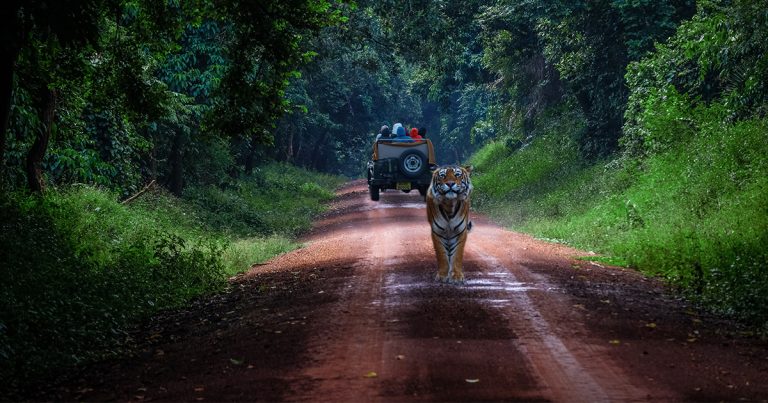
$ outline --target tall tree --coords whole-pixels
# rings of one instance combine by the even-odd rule
[[[350,10],[348,24],[325,28],[309,45],[318,54],[312,61],[300,70],[301,76],[293,79],[286,93],[289,101],[294,106],[291,112],[282,119],[276,131],[276,156],[281,159],[290,159],[296,164],[318,170],[343,173],[352,176],[358,175],[363,171],[366,158],[370,156],[373,134],[384,124],[391,126],[398,120],[406,124],[417,124],[420,117],[419,98],[409,93],[408,86],[402,72],[407,67],[405,59],[393,57],[379,30],[381,19],[364,8]]]
[[[297,74],[296,67],[312,58],[303,39],[325,26],[346,19],[337,5],[329,1],[321,0],[257,1],[227,0],[220,3],[217,11],[225,21],[231,23],[232,37],[227,49],[228,65],[216,97],[210,121],[211,126],[223,135],[237,136],[244,141],[245,149],[239,159],[248,174],[255,166],[260,144],[272,144],[276,119],[286,112],[288,106],[284,95],[289,79]]]
[[[11,76],[15,76],[16,91],[28,93],[28,105],[16,105],[18,109],[31,108],[38,116],[39,129],[31,131],[35,137],[25,162],[27,181],[31,190],[40,191],[43,187],[42,166],[52,134],[58,133],[59,121],[56,116],[59,111],[66,111],[68,115],[78,115],[70,102],[75,100],[86,122],[93,115],[107,115],[119,125],[132,124],[148,117],[156,117],[162,113],[162,104],[166,97],[159,83],[150,79],[154,57],[173,42],[179,22],[175,6],[162,2],[148,1],[108,0],[48,2],[42,0],[22,3],[13,12],[17,24],[23,27],[12,42],[18,51]],[[100,131],[101,139],[110,143],[115,139],[112,130]],[[4,132],[1,140],[6,141],[7,137]],[[194,2],[184,3],[192,7]]]
[[[111,2],[107,0],[65,0],[57,1],[35,0],[7,0],[0,7],[0,166],[4,161],[14,79],[19,56],[23,48],[29,45],[33,37],[37,37],[44,41],[55,41],[64,49],[75,49],[95,43],[99,33],[98,29],[104,13]],[[47,140],[40,137],[37,147],[42,147],[43,156]],[[54,101],[54,94],[49,93],[43,97]],[[47,117],[49,107],[45,106],[43,114]],[[40,153],[34,152],[33,159]],[[43,132],[49,132],[46,128]]]
[[[558,0],[542,2],[526,1],[518,2],[501,0],[485,9],[482,15],[486,48],[485,63],[501,80],[502,90],[510,89],[524,122],[524,131],[529,130],[531,118],[544,106],[557,101],[561,94],[576,101],[587,122],[585,131],[576,139],[585,157],[600,157],[617,150],[628,92],[624,77],[628,63],[641,57],[653,49],[654,42],[666,40],[681,20],[690,17],[694,10],[694,2],[690,0],[650,1],[642,0],[629,2],[613,0],[567,2]]]
[[[170,191],[178,196],[182,195],[186,174],[199,170],[194,168],[209,159],[188,157],[204,154],[210,139],[202,125],[204,116],[209,113],[212,106],[212,95],[222,79],[226,66],[225,49],[227,30],[222,28],[227,25],[214,19],[207,19],[198,24],[188,24],[179,44],[179,49],[166,56],[163,67],[159,70],[159,77],[175,95],[170,108],[174,111],[150,125],[151,136],[157,159],[168,163],[155,168],[154,174],[159,174]]]

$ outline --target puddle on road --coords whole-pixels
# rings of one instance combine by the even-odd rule
[[[395,208],[400,209],[404,208],[417,209],[422,209],[426,207],[425,202],[419,203],[407,203],[391,204],[379,203],[367,209],[369,210],[380,209]]]
[[[471,279],[466,282],[465,287],[474,288],[484,290],[492,290],[514,292],[521,292],[536,289],[536,287],[526,285],[525,283],[519,282],[504,281],[502,280]]]
[[[496,272],[498,273],[482,273],[488,275],[492,278],[474,277],[469,279],[462,285],[443,284],[431,279],[427,281],[423,279],[413,279],[414,276],[400,273],[390,273],[386,275],[384,289],[401,291],[434,287],[449,286],[456,287],[460,290],[466,291],[479,290],[494,290],[514,292],[518,292],[539,289],[539,288],[522,282],[510,281],[504,277],[510,277],[508,273]],[[468,277],[475,276],[479,273],[468,273]],[[398,277],[411,277],[411,279],[403,279]]]
[[[413,273],[393,272],[386,274],[382,288],[385,292],[382,299],[376,302],[389,307],[412,304],[415,298],[419,299],[423,294],[441,290],[447,291],[455,288],[455,292],[480,303],[495,308],[508,306],[513,299],[512,295],[516,293],[524,293],[530,290],[540,290],[540,287],[517,281],[512,276],[509,272],[497,271],[493,272],[467,272],[468,279],[464,285],[456,285],[439,283],[432,278],[432,274],[414,275]]]
[[[490,306],[499,308],[500,307],[506,307],[514,303],[513,300],[509,299],[485,299],[485,303],[486,302],[490,304]]]
[[[510,277],[510,273],[506,271],[494,271],[496,272],[492,272],[484,273],[487,275],[493,277]]]
[[[404,260],[400,257],[392,257],[384,259],[383,264],[385,266],[393,266],[401,263]]]
[[[394,290],[398,291],[405,290],[421,289],[429,287],[434,285],[427,282],[421,281],[423,282],[406,283],[387,285],[382,288],[389,290]]]

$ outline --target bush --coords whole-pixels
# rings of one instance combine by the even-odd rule
[[[123,348],[127,328],[158,310],[182,305],[191,298],[221,289],[229,276],[246,270],[252,265],[297,247],[292,236],[309,227],[311,216],[322,210],[321,201],[332,197],[332,189],[341,182],[339,178],[314,174],[284,165],[263,167],[260,176],[238,180],[229,190],[210,187],[193,189],[187,199],[177,199],[160,190],[148,192],[128,205],[117,203],[117,193],[81,186],[37,196],[19,194],[5,195],[0,201],[0,298],[0,376],[8,381],[0,391],[0,398],[40,377],[80,363],[117,353]]]
[[[236,183],[232,189],[223,189],[213,186],[190,187],[185,191],[184,199],[194,206],[193,212],[199,217],[209,230],[239,237],[267,236],[278,234],[293,236],[310,228],[312,216],[322,211],[322,202],[329,200],[334,196],[333,189],[341,183],[341,179],[337,177],[308,172],[286,164],[273,164],[261,168],[257,173]]]
[[[723,104],[695,105],[670,90],[665,97],[653,100],[643,127],[654,142],[643,156],[623,156],[609,163],[582,165],[553,138],[568,133],[554,132],[538,138],[525,149],[504,153],[495,142],[480,151],[473,180],[478,207],[508,225],[546,239],[559,241],[611,255],[649,274],[662,276],[678,287],[691,299],[759,326],[768,325],[768,275],[765,271],[768,240],[768,163],[765,158],[768,153],[768,119],[754,119],[733,123],[723,122]],[[685,119],[685,134],[681,135],[680,120]]]
[[[73,365],[114,351],[126,328],[132,321],[158,309],[177,305],[196,295],[216,290],[222,286],[223,265],[220,257],[222,246],[215,242],[193,238],[145,219],[141,214],[115,202],[113,194],[89,188],[80,188],[61,193],[52,192],[43,197],[13,196],[2,201],[0,212],[3,224],[0,242],[3,263],[0,275],[0,292],[4,301],[0,315],[0,353],[3,357],[2,377],[20,385],[51,368]]]

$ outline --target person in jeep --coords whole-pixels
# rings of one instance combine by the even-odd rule
[[[391,133],[390,129],[387,125],[383,125],[380,130],[376,137],[376,141],[377,141],[382,138],[387,139],[387,138],[391,138]]]
[[[395,123],[393,126],[393,134],[395,135],[394,139],[397,141],[408,141],[413,140],[408,135],[406,130],[404,126],[400,123]]]

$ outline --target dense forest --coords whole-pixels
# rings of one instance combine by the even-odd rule
[[[0,285],[0,375],[15,387],[55,367],[64,367],[115,354],[131,344],[125,329],[149,314],[226,286],[226,278],[262,260],[295,247],[294,236],[304,231],[343,178],[361,177],[378,127],[398,122],[426,129],[441,163],[473,163],[476,208],[513,228],[604,254],[606,261],[662,277],[689,299],[763,330],[768,326],[768,15],[767,1],[730,0],[485,0],[280,1],[212,0],[11,0],[1,4],[2,44],[0,78]]]

